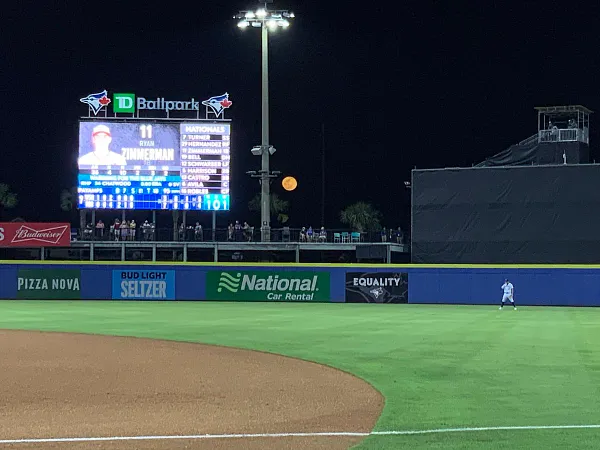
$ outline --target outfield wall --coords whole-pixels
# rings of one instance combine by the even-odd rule
[[[600,306],[600,266],[497,266],[350,265],[274,264],[222,264],[218,265],[195,263],[158,264],[154,263],[81,263],[17,262],[0,262],[0,299],[163,300],[196,301],[272,301],[305,302],[485,304],[498,304],[502,295],[501,286],[505,277],[509,278],[515,286],[515,299],[520,305]]]

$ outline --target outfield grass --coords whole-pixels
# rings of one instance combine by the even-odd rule
[[[527,308],[498,310],[495,306],[448,306],[242,303],[36,302],[1,301],[0,306],[0,328],[79,332],[192,341],[268,351],[324,363],[351,372],[373,384],[386,398],[385,409],[375,429],[380,431],[499,426],[600,424],[600,309],[552,308]],[[522,448],[569,449],[598,448],[600,437],[599,429],[572,429],[568,430],[531,430],[491,431],[403,436],[372,436],[360,445],[359,449],[418,448],[463,449],[518,449]]]

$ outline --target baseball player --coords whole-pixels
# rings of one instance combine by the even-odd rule
[[[511,282],[507,278],[502,286],[503,294],[501,305],[499,308],[501,311],[503,308],[504,304],[508,299],[513,306],[515,311],[517,309],[515,304],[514,301],[514,287]]]
[[[79,165],[87,166],[90,165],[98,165],[123,166],[127,165],[126,159],[121,155],[110,150],[108,146],[112,143],[112,138],[110,130],[108,126],[101,124],[93,128],[92,137],[92,142],[95,150],[79,158]]]

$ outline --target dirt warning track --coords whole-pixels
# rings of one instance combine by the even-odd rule
[[[383,397],[367,383],[351,375],[325,366],[271,354],[197,344],[134,338],[0,330],[0,399],[0,440],[59,438],[216,435],[269,433],[370,432],[383,408]],[[147,450],[180,448],[199,449],[286,449],[345,449],[363,440],[363,436],[310,436],[306,437],[267,437],[172,440],[166,439],[87,442],[14,443],[2,444],[2,448],[21,449],[134,449]]]

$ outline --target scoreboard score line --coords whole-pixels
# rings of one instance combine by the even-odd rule
[[[164,123],[146,120],[133,122],[83,121],[79,122],[78,203],[80,208],[99,209],[142,209],[147,210],[164,209],[204,210],[217,211],[230,209],[230,125],[221,123],[183,122]]]

